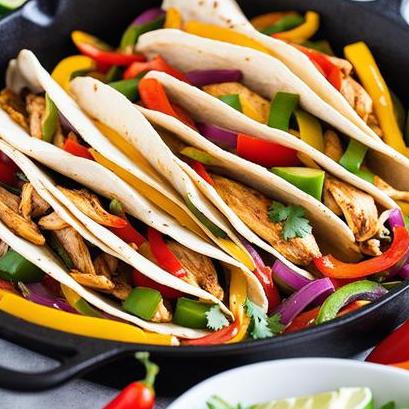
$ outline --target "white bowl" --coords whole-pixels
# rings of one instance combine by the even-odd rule
[[[212,395],[218,395],[230,403],[234,404],[239,403],[246,405],[265,402],[270,400],[287,398],[334,390],[343,387],[352,387],[363,386],[371,388],[374,394],[375,401],[378,406],[392,400],[400,407],[409,407],[409,371],[351,360],[320,358],[302,358],[271,361],[250,365],[230,370],[215,376],[199,384],[188,391],[167,408],[170,409],[207,409],[206,402]]]

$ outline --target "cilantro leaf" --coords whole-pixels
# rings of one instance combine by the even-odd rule
[[[254,339],[262,339],[272,337],[274,333],[270,329],[268,323],[268,318],[262,309],[247,298],[245,304],[246,313],[251,320],[249,332],[251,337]]]
[[[274,222],[284,222],[282,233],[282,236],[284,240],[292,239],[297,237],[302,238],[309,234],[311,234],[312,230],[309,220],[304,217],[305,213],[304,209],[300,206],[292,205],[286,206],[278,202],[273,201],[269,209],[268,215],[270,219]]]
[[[229,325],[229,322],[223,313],[218,305],[213,305],[210,309],[206,314],[207,322],[207,327],[212,330],[216,331],[221,329],[226,326]]]
[[[285,327],[281,322],[281,315],[277,313],[268,318],[268,324],[269,328],[274,335],[280,334],[283,330]]]

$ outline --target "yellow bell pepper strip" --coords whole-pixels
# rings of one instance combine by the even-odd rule
[[[371,52],[364,42],[358,42],[345,47],[344,52],[346,57],[352,64],[363,86],[373,100],[374,108],[382,130],[384,134],[384,139],[387,144],[404,155],[409,156],[409,149],[405,144],[402,133],[397,122],[390,92]]]
[[[298,152],[297,155],[298,158],[301,163],[305,166],[309,168],[316,169],[321,169],[309,156],[301,152]]]
[[[184,27],[184,31],[188,33],[200,36],[206,38],[225,42],[250,48],[269,54],[269,50],[258,42],[245,35],[228,28],[223,28],[215,25],[203,23],[198,21],[192,20],[185,23]]]
[[[286,16],[299,14],[298,13],[292,12],[272,12],[268,13],[257,16],[250,20],[251,24],[259,31],[263,30],[263,29],[276,23],[284,17]]]
[[[178,343],[175,337],[147,332],[135,326],[121,322],[105,319],[78,315],[69,313],[52,308],[39,305],[25,299],[19,296],[0,289],[0,310],[37,325],[78,335],[110,340],[114,341],[162,345],[174,345]]]
[[[398,204],[402,211],[405,216],[409,216],[409,203],[407,202],[400,201],[396,201],[397,205]]]
[[[296,110],[295,115],[299,130],[300,138],[302,140],[314,148],[322,152],[324,151],[324,142],[322,128],[319,120],[310,114],[304,111],[300,110]]]
[[[74,55],[66,58],[60,61],[54,69],[51,74],[52,78],[67,92],[70,93],[70,82],[74,73],[82,71],[85,72],[90,72],[96,69],[96,65],[93,59],[87,56],[81,55]]]
[[[164,28],[177,29],[182,29],[183,22],[182,19],[181,13],[175,8],[169,8],[166,13],[165,23],[164,24]]]
[[[68,304],[72,307],[78,312],[83,315],[93,317],[102,318],[103,316],[99,311],[94,308],[74,291],[65,285],[61,284],[61,290]]]
[[[297,27],[291,30],[280,33],[274,34],[273,36],[282,40],[298,43],[309,39],[318,31],[320,23],[320,18],[319,14],[313,11],[308,11],[305,15],[305,22]]]
[[[248,99],[242,95],[239,95],[240,105],[241,105],[242,113],[251,119],[261,123],[265,123],[265,120],[264,115],[260,108],[258,109],[250,103]]]

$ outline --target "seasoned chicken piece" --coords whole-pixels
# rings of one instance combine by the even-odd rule
[[[203,91],[217,98],[222,96],[235,94],[243,96],[254,108],[261,116],[263,119],[263,123],[267,123],[268,119],[270,106],[270,102],[256,93],[252,91],[244,85],[240,83],[236,82],[227,82],[223,83],[207,85],[202,87]]]
[[[4,256],[8,251],[9,247],[7,243],[1,240],[0,241],[0,258]]]
[[[86,287],[106,292],[110,292],[114,289],[115,285],[110,279],[104,276],[100,275],[89,274],[85,274],[75,270],[71,270],[70,275],[72,278],[80,284]]]
[[[132,290],[132,286],[128,283],[126,274],[123,272],[116,272],[116,273],[112,278],[112,280],[115,286],[112,292],[113,295],[117,298],[121,300],[125,300],[129,295]]]
[[[20,214],[27,220],[31,220],[32,217],[40,216],[46,213],[50,206],[45,200],[41,198],[35,190],[31,183],[25,183],[22,188],[21,197],[19,208]]]
[[[56,212],[53,212],[48,215],[44,216],[40,219],[39,219],[37,225],[38,223],[39,227],[45,230],[55,231],[57,230],[61,230],[65,228],[70,227],[70,225],[63,220]]]
[[[340,162],[338,161],[343,157],[344,151],[341,141],[337,134],[331,130],[327,130],[324,134],[324,154],[336,162]]]
[[[382,254],[382,252],[380,249],[380,244],[381,246],[380,240],[376,239],[372,239],[359,243],[359,247],[361,252],[366,255],[374,257],[374,256],[378,256]]]
[[[35,138],[42,139],[42,121],[45,111],[45,98],[42,96],[38,96],[31,93],[26,96],[26,109],[29,115],[29,121],[30,135]]]
[[[103,275],[109,278],[111,278],[113,274],[114,274],[118,267],[118,260],[114,257],[110,255],[105,253],[102,253],[96,257],[94,261],[94,265],[96,272],[97,275]]]
[[[353,70],[353,66],[352,65],[348,60],[340,58],[333,56],[326,55],[327,58],[335,65],[340,69],[345,76],[349,76]]]
[[[174,255],[175,255],[187,272],[187,276],[186,281],[207,291],[219,299],[223,299],[224,295],[224,292],[218,281],[217,272],[212,262],[208,257],[191,250],[177,242],[173,240],[169,240],[167,245]]]
[[[45,245],[45,238],[41,233],[36,225],[32,222],[25,219],[20,215],[14,211],[1,201],[0,202],[0,220],[16,234],[34,244],[41,246]]]
[[[53,144],[58,147],[63,149],[65,141],[65,137],[61,127],[60,123],[58,122],[56,131],[53,138]],[[70,135],[72,132],[69,133],[69,134]]]
[[[115,227],[123,226],[127,223],[123,219],[117,216],[111,214],[106,211],[102,206],[97,196],[85,189],[75,190],[69,189],[59,186],[59,190],[65,194],[78,208],[80,210],[94,221],[104,226]]]
[[[157,322],[161,323],[170,322],[172,321],[172,314],[170,310],[170,308],[169,310],[162,299],[161,301],[157,309],[157,310],[151,320],[153,322]]]
[[[310,234],[302,238],[296,238],[284,240],[282,236],[283,227],[283,223],[273,222],[268,216],[268,211],[272,201],[262,194],[251,188],[242,184],[217,175],[211,174],[216,189],[219,194],[226,203],[247,226],[289,260],[298,265],[306,266],[310,264],[313,258],[320,256],[320,251],[313,235]]]
[[[327,175],[324,185],[324,189],[332,196],[334,200],[341,209],[348,225],[352,231],[357,241],[360,242],[366,241],[374,237],[378,231],[378,213],[374,199],[368,194],[346,183]]]
[[[34,218],[44,215],[51,207],[48,202],[47,202],[39,195],[35,189],[33,189],[32,194],[31,201],[32,199],[32,205],[31,216]]]
[[[384,181],[384,180],[377,176],[375,176],[374,181],[375,186],[382,191],[387,195],[393,199],[396,200],[404,201],[405,202],[409,202],[409,192],[401,191],[397,190]]]
[[[28,115],[25,109],[24,104],[20,98],[9,89],[5,89],[0,92],[0,108],[4,110],[10,117],[10,118],[27,131],[29,130],[27,118]]]
[[[93,275],[97,275],[90,255],[89,250],[84,240],[78,232],[71,227],[67,227],[60,230],[53,231],[53,234],[59,243],[65,250],[71,259],[74,265],[75,269],[84,274]]]
[[[324,189],[323,192],[323,202],[325,205],[327,207],[334,213],[338,216],[342,217],[343,216],[343,212],[341,208],[340,208],[332,195],[329,191],[328,189]]]
[[[12,210],[17,213],[19,208],[20,198],[16,195],[10,192],[6,189],[1,186],[0,187],[0,201]]]

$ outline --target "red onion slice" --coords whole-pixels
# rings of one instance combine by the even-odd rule
[[[401,210],[397,208],[393,209],[392,209],[389,214],[388,221],[390,228],[392,229],[395,227],[399,227],[397,226],[403,227],[406,225],[405,224],[403,216]]]
[[[191,71],[186,73],[186,76],[191,84],[197,87],[201,87],[206,85],[227,82],[240,82],[243,76],[241,70],[229,69],[212,69],[208,70],[197,70]]]
[[[196,125],[200,133],[209,140],[214,143],[220,147],[228,149],[236,149],[237,143],[237,134],[229,130],[224,129],[211,124],[203,123],[197,123]]]
[[[154,20],[164,15],[166,13],[160,8],[151,8],[143,12],[137,17],[133,20],[132,24],[135,25],[140,25],[145,24]]]
[[[311,280],[307,278],[296,272],[279,260],[276,260],[272,266],[273,272],[273,278],[277,280],[278,282],[283,284],[287,287],[293,291],[297,291],[312,282]]]

